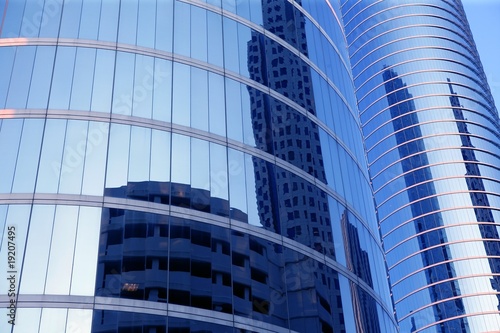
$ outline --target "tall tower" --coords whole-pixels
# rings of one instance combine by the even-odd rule
[[[498,115],[474,44],[461,2],[444,0],[420,1],[360,1],[342,0],[342,12],[374,195],[387,262],[397,318],[402,332],[487,332],[499,330],[500,320],[498,290],[500,242],[497,225],[500,220],[500,127]]]
[[[88,332],[270,332],[397,332],[370,187],[338,4],[323,1],[189,0],[15,0],[0,3],[0,195],[1,257],[10,264],[8,279],[0,279],[1,332],[19,333]]]

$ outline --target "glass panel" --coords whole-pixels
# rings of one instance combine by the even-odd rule
[[[116,41],[118,24],[119,5],[119,1],[102,1],[99,31],[99,35],[97,39],[107,41]]]
[[[11,192],[15,169],[16,162],[18,153],[23,125],[23,119],[3,119],[0,134],[0,154],[3,160],[0,164],[0,173],[3,177],[0,177],[0,193],[9,193]]]
[[[71,333],[75,332],[76,333],[91,333],[92,317],[93,310],[83,309],[69,309],[67,319],[66,328],[65,332]]]
[[[82,0],[78,0],[74,1],[66,1],[63,6],[59,35],[60,38],[77,38],[80,24],[80,17],[82,9]]]
[[[137,45],[154,48],[155,44],[155,27],[156,23],[155,21],[156,1],[139,1],[138,15],[137,34]]]
[[[87,39],[96,40],[98,35],[99,21],[100,14],[101,0],[94,0],[92,1],[82,1],[83,5],[81,11],[80,31],[79,36],[80,39]]]
[[[191,69],[191,92],[193,92],[191,95],[191,101],[190,105],[191,109],[191,126],[201,130],[208,131],[208,117],[209,119],[208,110],[209,105],[208,102],[208,94],[209,90],[208,81],[208,75],[207,71],[198,69],[193,67]]]
[[[243,221],[248,223],[247,208],[247,193],[245,172],[245,160],[244,153],[233,149],[228,149],[228,157],[229,185],[230,202],[231,212],[231,218]]]
[[[10,323],[8,328],[3,328],[5,327],[0,326],[2,328],[2,332],[9,332],[12,327],[14,333],[34,332],[38,332],[39,326],[40,325],[41,309],[39,308],[18,308],[16,312],[16,317],[15,326],[11,326]],[[5,320],[2,324],[7,322]]]
[[[240,83],[229,79],[225,79],[226,87],[226,104],[227,124],[228,122],[227,131],[227,137],[242,142],[243,140],[242,125],[241,102],[240,87]]]
[[[86,140],[87,138],[87,145],[85,155],[84,170],[82,190],[82,194],[87,195],[102,195],[103,191],[107,150],[109,124],[105,122],[90,122]]]
[[[176,82],[173,86],[173,116],[172,123],[178,124],[186,126],[190,126],[191,121],[190,116],[191,85],[190,81],[190,74],[191,70],[190,66],[185,65],[177,63],[174,63],[174,71],[173,69],[174,77],[173,82]]]
[[[126,125],[111,124],[111,129],[109,147],[108,160],[106,178],[106,188],[114,188],[123,186],[127,184],[127,179],[129,155],[130,130],[130,126]]]
[[[155,48],[159,50],[167,51],[172,52],[173,34],[173,21],[174,23],[173,14],[173,0],[164,0],[157,2],[156,13],[156,41]]]
[[[190,142],[190,138],[188,137],[176,134],[172,134],[172,157],[171,162],[172,182],[180,184],[190,184],[190,174],[191,166],[190,155],[185,153],[191,151]]]
[[[209,129],[211,133],[217,134],[222,136],[226,136],[226,125],[225,118],[226,120],[224,101],[224,78],[220,75],[209,73]]]
[[[68,109],[74,66],[76,48],[62,47],[58,47],[57,51],[56,60],[52,81],[52,85],[50,93],[49,107],[52,109]],[[92,4],[95,1],[91,1]]]
[[[96,50],[91,48],[79,48],[77,49],[74,73],[74,77],[70,105],[70,109],[75,110],[83,110],[88,111],[90,108],[94,70],[96,54]]]
[[[63,171],[69,171],[67,172],[62,172],[58,192],[63,193],[80,194],[83,173],[84,161],[87,143],[86,137],[88,128],[88,121],[82,121],[68,120],[66,131],[66,136],[64,144],[63,166]],[[64,168],[66,165],[69,168]]]
[[[153,181],[168,182],[170,179],[170,136],[170,132],[166,132],[157,130],[152,130],[151,153],[150,176],[150,180]]]
[[[66,320],[68,309],[61,309],[43,308],[41,314],[40,328],[38,333],[45,333],[64,332],[66,324]]]
[[[44,122],[42,119],[26,119],[24,122],[22,136],[19,148],[12,191],[14,193],[33,193],[41,148],[41,144]]]
[[[45,47],[39,46],[37,49],[33,72],[31,80],[30,88],[27,106],[29,108],[46,108],[47,106],[50,86],[50,82],[52,78],[52,73],[56,47]],[[0,104],[1,106],[1,99]]]
[[[10,2],[6,12],[5,17],[3,24],[1,38],[7,38],[18,37],[22,21],[25,5],[26,0],[19,0]],[[36,26],[30,26],[31,30],[23,30],[23,34],[26,34],[26,36],[33,36],[36,30]]]
[[[96,63],[94,75],[94,79],[91,110],[94,111],[107,112],[109,113],[111,109],[111,99],[112,93],[114,68],[115,54],[113,51],[101,50],[97,50]]]
[[[90,296],[94,295],[95,286],[96,266],[98,251],[101,216],[101,209],[90,207],[80,207],[78,223],[76,234],[76,241],[70,292],[71,295],[81,295]]]
[[[120,11],[118,35],[118,42],[121,43],[136,45],[137,24],[138,8],[138,0],[129,0],[125,1],[120,1]]]
[[[125,115],[131,115],[132,109],[133,84],[134,80],[135,54],[123,52],[118,52],[116,59],[116,68],[114,80],[113,107],[113,113]]]
[[[133,116],[148,118],[151,118],[152,108],[152,97],[154,85],[153,69],[154,63],[153,58],[140,55],[136,55],[134,87],[133,94]]]
[[[140,182],[149,181],[150,148],[151,142],[151,130],[146,128],[140,127],[132,126],[131,130],[130,149],[128,167],[129,165],[128,180],[130,182]]]
[[[153,119],[169,122],[171,121],[172,81],[172,62],[170,61],[155,58],[153,81],[153,86],[154,90],[153,95]]]
[[[210,143],[210,182],[211,204],[211,213],[223,216],[229,216],[228,193],[228,183],[227,160],[227,148],[223,146],[212,143]]]
[[[23,256],[25,248],[26,238],[28,231],[28,222],[29,222],[31,206],[27,205],[10,205],[8,209],[7,216],[5,223],[2,227],[4,234],[1,240],[0,257],[7,260],[9,249],[9,241],[6,237],[9,231],[15,232],[15,240],[16,254],[15,263],[12,263],[13,267],[9,265],[9,269],[16,271],[14,279],[15,279],[15,290],[19,292],[19,277],[21,265],[23,261]],[[4,294],[11,289],[11,280],[6,277],[0,280],[0,287]],[[8,262],[4,261],[6,266]],[[9,273],[9,278],[10,276],[12,273]]]
[[[185,3],[180,2],[176,1],[174,8],[175,12],[174,29],[174,53],[184,55],[190,57],[190,12],[191,6]]]
[[[191,16],[190,20],[191,24],[191,37],[190,39],[191,43],[190,47],[191,51],[191,57],[203,61],[207,62],[207,47],[208,49],[207,40],[207,11],[204,9],[195,6],[191,6]],[[214,47],[211,44],[210,47]]]
[[[4,108],[12,72],[13,68],[13,64],[14,58],[16,51],[17,47],[0,47],[0,57],[2,60],[0,63],[0,72],[4,74],[0,78],[0,108]]]
[[[71,279],[71,275],[73,260],[78,213],[79,207],[73,206],[65,206],[59,205],[56,210],[51,242],[48,269],[45,291],[46,294],[50,294],[69,295]],[[57,330],[49,332],[56,332]]]
[[[57,37],[59,32],[61,16],[62,12],[62,5],[60,2],[52,0],[46,0],[43,8],[43,12],[41,15],[41,21],[39,37]],[[32,7],[36,8],[39,6],[32,6],[28,5],[26,8]],[[41,5],[41,1],[37,3]]]
[[[207,11],[207,22],[208,50],[208,62],[219,67],[223,67],[223,42],[222,23],[222,19],[221,15],[214,13],[210,11]]]
[[[26,108],[29,89],[29,83],[31,78],[36,47],[23,46],[17,48],[9,89],[9,94],[7,95],[6,108]]]
[[[209,142],[193,138],[191,140],[191,159],[192,163],[191,174],[191,185],[192,189],[202,189],[208,191],[210,190],[210,179],[209,148]]]
[[[35,205],[33,208],[30,225],[22,273],[23,273],[19,292],[22,294],[44,294],[45,280],[48,266],[50,243],[52,234],[55,208],[55,205]]]

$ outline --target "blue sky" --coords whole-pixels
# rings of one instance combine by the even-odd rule
[[[462,0],[466,13],[486,75],[498,110],[500,109],[500,0]]]

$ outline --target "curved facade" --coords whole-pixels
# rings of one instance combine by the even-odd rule
[[[371,193],[339,7],[318,1],[291,2],[281,1],[154,1],[17,0],[0,3],[0,12],[4,13],[0,27],[0,184],[1,258],[8,258],[10,279],[0,279],[0,303],[7,315],[0,323],[1,332],[325,332],[397,332]]]
[[[496,332],[500,326],[500,231],[498,225],[500,221],[500,128],[498,115],[460,1],[357,1],[343,0],[342,10],[371,177],[398,321],[402,332]]]

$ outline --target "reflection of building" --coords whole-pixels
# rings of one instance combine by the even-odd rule
[[[464,116],[457,93],[453,91],[453,85],[449,83],[449,87],[451,96],[449,97],[458,130],[462,144],[461,151],[466,170],[465,178],[473,206],[477,221],[480,222],[478,226],[482,237],[485,238],[484,245],[489,264],[492,272],[491,283],[492,288],[498,292],[497,297],[499,299],[498,308],[500,311],[500,260],[496,259],[500,257],[500,240],[498,228],[495,222],[489,201],[479,167],[477,158],[476,158],[471,139]]]
[[[393,70],[387,69],[383,74],[387,99],[389,106],[397,145],[401,160],[401,167],[403,172],[408,198],[411,203],[411,210],[414,217],[415,233],[418,239],[423,265],[430,268],[425,270],[430,295],[432,302],[438,304],[434,309],[436,320],[441,321],[464,313],[464,306],[460,297],[460,290],[455,278],[455,272],[452,262],[446,234],[443,229],[443,221],[439,212],[440,208],[433,182],[420,186],[421,181],[432,179],[428,158],[425,154],[426,149],[420,128],[412,125],[419,123],[413,97],[402,80]],[[446,328],[459,332],[467,330],[465,322],[456,321],[453,327]],[[458,298],[450,304],[443,303],[439,301]],[[425,200],[425,204],[422,204],[421,200]]]
[[[369,285],[373,287],[369,257],[368,253],[362,249],[359,235],[356,227],[350,223],[347,210],[345,210],[342,215],[341,223],[348,268]],[[377,309],[376,302],[368,296],[351,283],[351,290],[353,297],[353,303],[354,311],[358,314],[356,318],[373,318],[373,321],[366,321],[360,320],[358,325],[366,332],[379,332],[379,321],[376,315]]]

